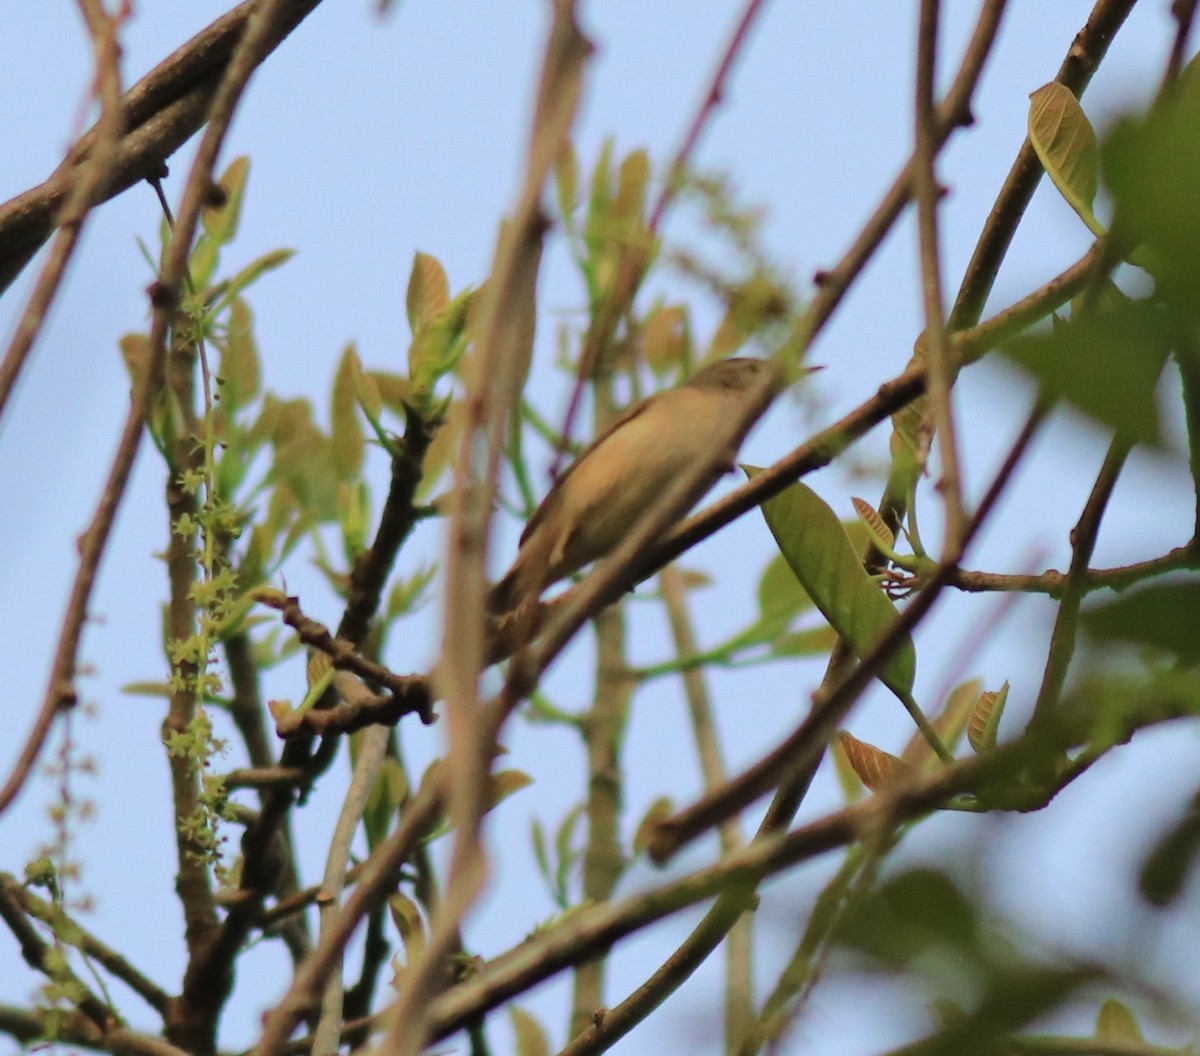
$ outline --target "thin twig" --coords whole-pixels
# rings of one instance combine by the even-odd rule
[[[427,782],[406,806],[400,826],[391,837],[377,848],[358,869],[359,882],[309,956],[297,969],[286,994],[265,1017],[262,1036],[255,1050],[256,1056],[281,1056],[292,1031],[300,1020],[318,1009],[323,986],[339,962],[346,945],[365,916],[375,908],[399,882],[399,870],[438,817],[444,800],[442,782],[435,779]]]
[[[78,244],[87,217],[116,162],[116,145],[124,133],[124,116],[120,104],[119,44],[116,36],[129,11],[110,17],[98,0],[77,0],[91,40],[95,59],[94,93],[100,101],[101,111],[95,130],[94,149],[88,159],[73,173],[74,179],[57,220],[60,230],[0,365],[0,413],[2,417],[20,373],[62,284],[67,266]]]
[[[320,916],[322,935],[332,926],[338,912],[352,840],[361,820],[385,755],[390,734],[386,728],[375,727],[366,731],[359,740],[357,757],[350,786],[344,798],[327,854],[323,877]],[[312,1056],[332,1056],[337,1052],[343,1015],[344,988],[340,965],[335,965],[324,988],[319,1021],[314,1032]]]
[[[753,919],[743,913],[729,930],[726,940],[726,993],[725,1030],[726,1052],[734,1052],[746,1035],[753,1015]],[[681,675],[705,790],[719,788],[727,779],[704,672],[699,667],[683,670]],[[684,661],[697,655],[697,645],[687,604],[687,597],[683,574],[677,566],[671,565],[661,571],[659,580],[677,654]],[[717,828],[722,852],[727,856],[738,850],[744,843],[737,818],[730,818]]]
[[[1198,6],[1198,0],[1172,0],[1171,12],[1176,21],[1176,29],[1168,62],[1166,68],[1160,93],[1177,79],[1186,59],[1187,45]]]
[[[334,636],[323,624],[303,614],[298,598],[273,591],[260,591],[257,600],[281,613],[286,624],[294,629],[304,644],[328,656],[335,669],[349,672],[388,689],[390,696],[357,695],[332,708],[277,716],[277,728],[280,735],[290,737],[302,732],[315,733],[351,732],[372,723],[393,724],[405,714],[416,713],[426,725],[434,722],[432,685],[428,676],[399,676],[383,665],[362,655],[348,639]]]
[[[929,406],[941,457],[941,477],[938,486],[945,508],[944,551],[956,552],[968,519],[964,507],[951,389],[955,372],[947,333],[941,275],[941,255],[938,228],[938,209],[942,192],[936,176],[937,130],[934,90],[940,7],[938,0],[921,0],[918,34],[915,103],[915,140],[913,184],[918,213],[919,253],[925,316],[924,338]]]
[[[72,937],[72,944],[77,946],[83,954],[100,965],[110,974],[124,983],[157,1012],[164,1013],[170,999],[168,994],[135,967],[122,955],[65,914],[61,906],[52,907],[34,895],[12,875],[0,872],[0,887],[27,914],[54,928],[57,923],[69,927]]]
[[[587,755],[586,835],[582,858],[582,898],[585,903],[598,903],[611,899],[628,863],[622,845],[620,828],[624,790],[623,749],[631,699],[637,683],[629,676],[625,616],[621,606],[613,606],[598,614],[594,622],[596,658],[592,705],[578,725]],[[602,954],[577,966],[574,975],[569,1031],[573,1036],[592,1023],[598,1010],[605,1006],[607,958]],[[610,380],[598,378],[593,388],[595,407],[593,427],[597,436],[617,418]]]
[[[1130,449],[1129,443],[1118,437],[1112,441],[1077,524],[1071,533],[1072,557],[1059,601],[1047,662],[1029,726],[1031,732],[1036,730],[1051,734],[1055,731],[1058,706],[1077,640],[1079,608],[1086,591],[1087,574],[1103,515]]]

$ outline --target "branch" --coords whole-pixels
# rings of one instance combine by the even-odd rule
[[[266,0],[250,0],[217,21],[147,75],[123,97],[126,129],[109,185],[101,190],[109,198],[146,176],[160,173],[163,161],[202,125],[218,78],[240,40],[250,17]],[[98,566],[125,489],[154,391],[151,380],[159,368],[154,364],[137,387],[95,514],[79,541],[80,563],[70,594],[43,703],[12,773],[0,792],[0,815],[5,811],[22,788],[40,754],[54,718],[60,710],[74,706],[77,698],[74,682],[78,647]],[[6,288],[53,230],[56,216],[76,182],[75,170],[96,149],[97,129],[83,136],[60,168],[46,183],[0,206],[0,291]],[[290,0],[276,35],[267,41],[269,49],[277,45],[321,0]]]
[[[1190,543],[1156,558],[1108,569],[1085,569],[1079,575],[1079,587],[1086,593],[1102,589],[1122,590],[1147,578],[1179,570],[1200,568],[1200,555],[1195,544]],[[1045,594],[1056,600],[1064,596],[1070,574],[1051,569],[1037,575],[1004,574],[958,569],[950,582],[961,590],[972,592],[1000,591]]]
[[[1128,443],[1118,438],[1112,441],[1079,520],[1072,532],[1072,558],[1063,586],[1051,640],[1049,656],[1028,729],[1051,733],[1056,725],[1056,715],[1067,673],[1076,645],[1079,609],[1086,590],[1085,584],[1087,572],[1104,512],[1130,449]]]
[[[387,728],[375,728],[368,732],[359,742],[351,783],[344,798],[327,854],[322,882],[323,896],[320,905],[320,922],[322,935],[332,926],[338,912],[352,840],[362,817],[386,753],[389,736]],[[323,994],[320,1017],[314,1035],[313,1056],[332,1056],[337,1052],[343,1013],[344,985],[339,963],[330,973]]]
[[[343,694],[343,702],[332,708],[283,713],[276,716],[278,734],[282,737],[292,737],[302,733],[325,734],[354,731],[372,723],[394,724],[405,714],[416,713],[427,726],[436,720],[432,710],[433,696],[430,678],[423,676],[401,676],[357,652],[351,642],[341,637],[334,637],[325,626],[305,615],[300,608],[298,598],[275,591],[260,591],[256,598],[263,604],[280,611],[286,624],[294,628],[302,642],[328,656],[334,668],[350,672],[390,690],[390,696],[377,697],[369,694]]]
[[[407,410],[405,433],[397,454],[392,460],[389,490],[371,546],[356,558],[351,574],[346,607],[338,628],[338,636],[359,647],[365,639],[380,602],[383,589],[400,549],[417,520],[415,505],[416,490],[422,479],[424,459],[434,434],[434,426],[410,406]]]
[[[115,1023],[115,1013],[80,980],[71,969],[64,958],[54,956],[52,947],[42,939],[21,902],[14,894],[11,885],[16,883],[15,879],[6,876],[4,883],[0,884],[0,916],[20,945],[22,957],[31,968],[44,975],[61,990],[70,993],[69,1001],[96,1028],[102,1032]]]
[[[263,1032],[255,1052],[257,1056],[281,1056],[292,1031],[301,1019],[317,1010],[324,985],[339,961],[346,945],[364,917],[383,901],[399,882],[399,872],[441,811],[445,799],[441,780],[433,779],[423,786],[405,808],[399,828],[385,843],[381,844],[359,868],[359,882],[337,915],[323,931],[315,948],[295,972],[288,993],[265,1017]]]
[[[203,125],[221,78],[252,16],[265,7],[266,0],[247,0],[203,30],[146,75],[121,98],[124,128],[107,178],[87,204],[88,208],[115,196],[140,180],[163,175],[165,161]],[[61,211],[76,185],[82,166],[99,147],[102,134],[99,125],[84,135],[69,152],[65,160],[45,182],[0,206],[0,294],[7,288],[63,219]],[[287,0],[284,12],[265,43],[268,52],[275,49],[321,0]]]
[[[89,932],[68,916],[60,906],[51,906],[35,896],[12,875],[0,872],[0,889],[26,914],[40,920],[53,930],[56,919],[70,928],[73,944],[87,957],[99,964],[114,977],[123,982],[157,1012],[164,1014],[170,999],[168,994],[137,969],[123,956]]]
[[[93,91],[101,103],[101,114],[95,129],[95,148],[88,159],[80,165],[64,202],[59,219],[61,230],[43,268],[0,366],[0,418],[4,411],[20,373],[61,285],[68,264],[78,244],[84,224],[99,189],[107,180],[116,163],[116,148],[125,128],[120,103],[119,45],[116,34],[129,11],[111,18],[97,0],[80,0],[80,8],[93,46],[96,68]]]
[[[933,427],[939,444],[942,476],[937,485],[945,506],[944,551],[956,551],[967,523],[952,406],[951,389],[955,373],[947,331],[941,275],[941,256],[938,226],[938,207],[942,191],[936,177],[937,120],[933,96],[940,8],[938,0],[921,0],[915,98],[915,150],[913,160],[913,178],[918,216],[920,269],[922,280],[925,322],[924,337],[929,403]],[[996,5],[998,13],[1004,6],[1003,0]]]
[[[948,322],[950,331],[957,331],[973,324],[980,318],[1012,239],[1044,171],[1030,142],[1026,137],[996,199],[967,268]],[[1054,79],[1078,96],[1082,96],[1115,35],[1138,0],[1097,0],[1085,25],[1075,37]]]

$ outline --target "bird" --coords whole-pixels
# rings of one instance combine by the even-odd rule
[[[767,383],[767,375],[778,368],[766,361],[742,356],[718,361],[703,368],[681,384],[636,402],[589,444],[557,480],[533,514],[520,537],[518,555],[510,570],[490,591],[487,608],[496,615],[527,609],[549,586],[610,552],[620,543],[639,518],[700,457],[712,463],[690,492],[688,509],[732,466],[718,462],[708,438],[722,428],[718,423],[739,423],[729,442],[738,448],[753,423],[743,412]]]

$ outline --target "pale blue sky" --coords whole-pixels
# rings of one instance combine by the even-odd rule
[[[402,297],[414,250],[437,255],[456,290],[485,277],[499,219],[512,201],[545,28],[545,3],[407,0],[383,21],[364,0],[325,3],[256,75],[223,157],[253,156],[241,234],[226,264],[237,266],[278,245],[295,247],[298,256],[252,292],[266,385],[282,395],[321,397],[347,341],[371,367],[400,366],[408,338]],[[833,264],[908,154],[915,5],[881,1],[779,3],[769,6],[698,153],[700,167],[731,172],[744,202],[765,206],[767,248],[803,294],[815,269]],[[5,602],[0,661],[9,689],[7,746],[22,740],[41,696],[76,551],[125,412],[128,384],[115,342],[145,324],[147,271],[134,239],[155,237],[158,210],[149,188],[135,188],[94,213],[63,293],[0,430],[0,576]],[[90,925],[171,988],[179,976],[179,924],[164,841],[170,803],[155,701],[120,695],[122,683],[161,677],[158,604],[167,590],[155,553],[165,542],[161,461],[145,447],[104,567],[82,656],[97,667],[82,689],[100,712],[77,733],[103,770],[79,790],[100,802],[99,818],[78,831],[85,889],[100,901]],[[926,827],[906,853],[931,856],[974,846],[980,875],[1006,911],[1043,926],[1069,949],[1100,950],[1116,939],[1096,926],[1129,908],[1129,871],[1159,823],[1189,794],[1200,753],[1191,727],[1171,727],[1120,753],[1040,815],[987,824],[953,817]],[[585,5],[585,29],[598,46],[576,142],[586,170],[609,134],[622,152],[644,145],[660,165],[675,148],[733,23],[734,5],[703,0]],[[1053,76],[1090,3],[1015,0],[976,104],[977,126],[956,136],[940,171],[951,192],[944,219],[947,282],[952,290],[1024,131],[1028,94]],[[0,201],[46,178],[78,131],[81,100],[90,76],[83,37],[70,4],[0,5],[7,59],[0,71]],[[826,418],[844,413],[902,368],[921,324],[912,221],[905,220],[814,348]],[[1103,453],[1099,431],[1063,415],[1046,434],[968,564],[1014,572],[1041,546],[1048,564],[1063,568],[1072,525]],[[1122,482],[1096,556],[1100,565],[1150,557],[1188,538],[1190,480],[1177,457],[1136,455]],[[699,782],[676,685],[663,679],[638,696],[629,738],[628,831],[658,794],[686,802]],[[747,763],[796,721],[820,668],[778,665],[712,680],[732,766]],[[566,733],[518,724],[508,738],[513,762],[540,781],[506,804],[491,846],[526,845],[532,815],[552,826],[581,792],[581,757]],[[695,596],[702,641],[716,642],[750,618],[754,583],[772,548],[761,519],[750,515],[702,547],[688,563],[725,567],[719,586]],[[1084,104],[1099,126],[1152,91],[1169,39],[1167,0],[1144,1],[1121,34]],[[963,375],[959,407],[971,492],[981,490],[1021,420],[1022,386],[987,362]],[[1044,185],[997,285],[994,308],[1029,291],[1079,256],[1089,236],[1069,209]],[[1051,609],[1033,600],[991,640],[968,669],[992,685],[1012,681],[1014,714],[1025,714],[1040,673]],[[552,913],[526,861],[505,862],[468,936],[485,957],[503,950]],[[901,1041],[923,1025],[890,1007],[867,1025],[831,996],[818,999],[794,1050],[849,1056]],[[125,39],[127,85],[225,8],[207,0],[181,5],[143,0]],[[557,417],[562,385],[549,375],[556,321],[576,317],[584,298],[559,244],[551,244],[541,288],[535,393]],[[615,1052],[666,1052],[714,1006],[718,973],[707,969]],[[919,697],[941,684],[947,651],[995,610],[989,599],[945,602],[919,636]],[[248,962],[222,1038],[229,1047],[250,1043],[258,1014],[284,984],[278,950],[261,946]],[[15,870],[47,832],[40,813],[53,788],[41,779],[1,821],[4,869]],[[760,916],[788,937],[829,862],[769,887]],[[632,986],[687,930],[684,917],[655,929],[617,957],[613,978]],[[768,463],[803,439],[801,414],[786,402],[749,441],[746,461]],[[908,734],[903,712],[881,693],[868,695],[850,728],[895,750]],[[297,823],[315,832],[304,867],[315,876],[345,767],[337,767]],[[560,705],[578,708],[590,649],[584,643],[554,669],[546,687]],[[23,1002],[35,983],[7,933],[0,935],[0,1002]],[[399,670],[422,670],[434,658],[435,607],[387,660]],[[879,485],[824,472],[809,481],[846,517],[851,493],[875,497]],[[302,561],[286,571],[312,614],[330,621],[337,610]],[[636,605],[634,657],[641,662],[664,656],[661,621]],[[942,69],[953,69],[976,5],[949,4]],[[534,1001],[555,1041],[562,1042],[564,988],[552,983]],[[31,269],[0,302],[0,332],[7,337],[34,273]],[[768,986],[788,953],[787,942],[764,938],[763,984]],[[1173,919],[1175,948],[1196,940],[1194,901]],[[424,525],[411,552],[437,557],[441,530]],[[300,691],[295,669],[277,675],[268,692],[294,699]],[[638,862],[624,883],[629,891],[653,882],[650,866]],[[415,735],[414,757],[437,752],[437,732]],[[134,997],[121,996],[136,1026],[153,1022]],[[701,324],[713,314],[693,286],[670,287],[695,299]],[[187,148],[171,162],[174,193],[191,157]],[[510,555],[518,526],[505,525],[497,567]],[[836,802],[832,782],[819,782],[820,804]],[[371,467],[378,500],[385,476],[378,457]],[[866,449],[879,458],[887,438],[879,430]],[[6,774],[14,748],[0,749],[0,773]]]

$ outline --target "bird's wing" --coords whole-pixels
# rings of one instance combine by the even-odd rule
[[[564,472],[559,476],[526,525],[520,537],[519,543],[523,545],[542,521],[547,511],[553,508],[556,496],[571,473],[586,457],[603,443],[618,429],[642,413],[652,397],[648,397],[634,403],[589,443]]]

